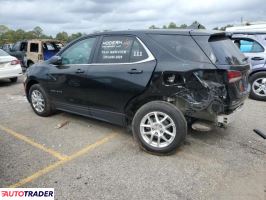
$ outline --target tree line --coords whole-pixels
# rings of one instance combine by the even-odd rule
[[[37,26],[32,30],[28,31],[27,31],[20,29],[14,30],[4,25],[0,25],[0,47],[4,44],[10,43],[14,43],[21,40],[36,39],[40,38],[41,39],[56,39],[65,42],[69,42],[85,34],[79,32],[77,33],[68,34],[68,33],[64,31],[57,33],[55,37],[51,35],[46,35],[41,27]],[[190,28],[205,29],[205,26],[196,21],[195,21],[190,25],[184,24],[178,25],[174,22],[170,22],[168,25],[164,25],[161,27],[159,27],[155,25],[151,25],[148,29],[181,29]],[[231,27],[234,25],[229,24],[228,25],[218,28],[220,27],[216,27],[212,30],[220,30],[224,31],[227,27]]]
[[[4,44],[10,43],[14,43],[21,40],[38,39],[56,39],[65,42],[69,42],[83,35],[81,32],[70,34],[70,35],[66,32],[65,31],[57,33],[55,37],[54,37],[51,35],[47,35],[44,33],[42,28],[38,26],[32,29],[34,30],[27,31],[20,29],[14,30],[4,25],[0,25],[0,46],[2,46]]]

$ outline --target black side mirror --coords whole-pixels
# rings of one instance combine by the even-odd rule
[[[59,56],[54,56],[49,59],[49,64],[59,65],[62,64],[62,58]]]

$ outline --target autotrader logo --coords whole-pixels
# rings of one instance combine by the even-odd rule
[[[54,188],[0,188],[0,200],[54,200]]]

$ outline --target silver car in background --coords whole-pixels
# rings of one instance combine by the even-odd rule
[[[265,101],[266,99],[266,32],[236,32],[232,34],[232,38],[233,42],[237,45],[242,53],[246,56],[249,61],[251,65],[251,72],[249,78],[251,86],[251,90],[250,97],[254,99],[259,100]]]

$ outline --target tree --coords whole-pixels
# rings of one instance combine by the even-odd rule
[[[68,42],[69,42],[78,38],[82,36],[82,33],[78,32],[79,33],[74,33],[69,36],[68,38]]]
[[[195,21],[188,27],[195,29],[206,29],[205,26],[204,26],[197,21]]]
[[[177,26],[174,22],[170,22],[168,26],[168,29],[176,29],[177,27]]]
[[[152,25],[148,28],[151,29],[160,29],[154,25]]]
[[[37,38],[40,38],[42,35],[43,31],[41,27],[37,26],[33,29],[33,31]]]
[[[57,33],[56,38],[58,40],[64,41],[68,41],[68,36],[67,32],[63,32],[65,31]]]

